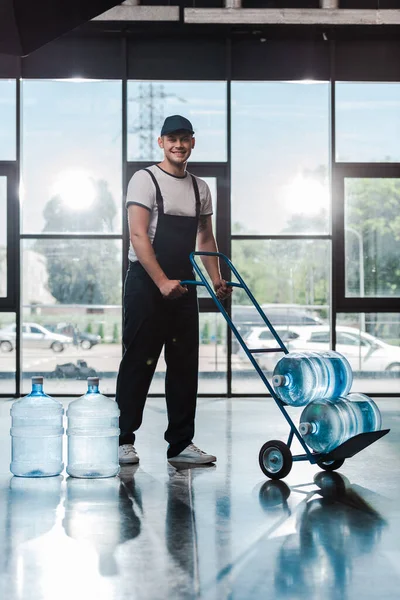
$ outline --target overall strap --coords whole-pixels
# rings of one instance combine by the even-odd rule
[[[196,203],[196,218],[198,219],[200,215],[201,207],[200,196],[198,186],[196,179],[194,175],[190,174],[192,179],[195,197]]]
[[[156,191],[156,201],[159,215],[160,214],[164,214],[164,206],[163,199],[159,185],[156,178],[152,172],[147,168],[145,168],[144,171],[148,172],[148,173],[153,181]]]

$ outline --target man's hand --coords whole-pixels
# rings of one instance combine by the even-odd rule
[[[223,300],[229,297],[232,293],[232,287],[228,286],[226,281],[224,279],[220,279],[213,283],[215,292],[217,297],[219,300]]]
[[[167,279],[164,283],[160,285],[159,289],[161,293],[164,298],[170,300],[178,298],[187,293],[188,291],[187,287],[180,285],[180,280],[169,280]]]

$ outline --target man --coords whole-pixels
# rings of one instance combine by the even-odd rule
[[[211,223],[212,207],[210,191],[206,183],[186,171],[187,162],[195,145],[194,131],[191,122],[178,114],[165,119],[158,142],[165,158],[159,164],[135,173],[128,186],[127,201],[130,236],[129,265],[124,288],[124,329],[123,333],[124,353],[118,374],[116,399],[120,409],[120,436],[119,459],[121,464],[137,463],[139,458],[134,447],[135,432],[141,425],[146,398],[161,350],[165,345],[166,376],[165,385],[168,420],[165,438],[168,443],[167,458],[172,464],[181,463],[207,464],[215,461],[216,457],[197,448],[193,443],[198,377],[198,352],[199,348],[198,311],[196,286],[182,286],[180,281],[194,278],[189,256],[197,245],[198,251],[217,251]],[[221,277],[218,258],[207,256],[202,259],[218,297],[223,300],[232,292]]]

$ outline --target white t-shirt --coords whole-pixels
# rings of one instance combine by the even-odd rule
[[[188,172],[182,177],[177,177],[166,172],[156,165],[149,167],[158,182],[164,202],[164,214],[195,217],[196,213],[196,204],[192,178]],[[148,231],[149,238],[152,244],[154,239],[158,220],[158,209],[156,201],[156,189],[150,174],[140,169],[133,176],[128,185],[126,203],[127,207],[133,204],[141,206],[149,210],[151,214]],[[196,176],[201,206],[199,215],[209,215],[213,214],[212,202],[210,190],[206,182]],[[129,260],[133,262],[138,260],[131,243],[129,253]]]

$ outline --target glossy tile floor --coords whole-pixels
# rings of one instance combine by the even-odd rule
[[[271,439],[287,439],[287,426],[274,403],[268,399],[199,400],[196,443],[219,457],[216,466],[179,470],[169,466],[165,459],[166,443],[162,440],[167,418],[163,399],[149,399],[137,444],[141,459],[140,466],[125,466],[118,477],[104,480],[83,480],[66,477],[35,479],[13,478],[9,472],[9,410],[12,402],[0,401],[0,597],[5,600],[94,600],[135,599],[174,600],[198,598],[247,600],[258,599],[398,600],[400,591],[400,400],[379,399],[384,428],[392,428],[389,434],[345,463],[340,472],[326,473],[307,463],[297,463],[283,482],[272,482],[264,477],[258,465],[258,452],[263,443]]]

